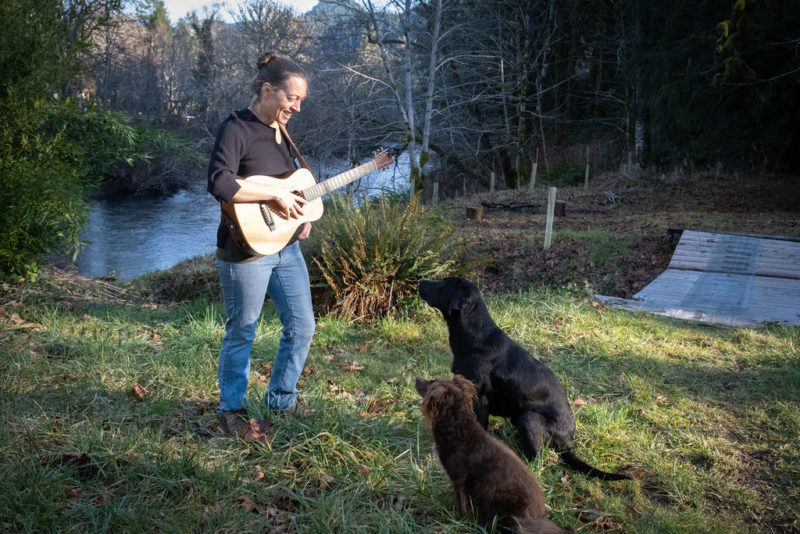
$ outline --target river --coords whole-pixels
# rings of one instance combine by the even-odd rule
[[[151,271],[167,269],[186,259],[211,253],[215,247],[216,229],[219,222],[219,206],[207,192],[204,181],[170,196],[93,201],[88,222],[81,233],[81,239],[88,243],[81,251],[76,261],[79,275],[90,277],[114,277],[120,280],[129,280]],[[359,194],[375,195],[382,189],[397,191],[408,190],[408,165],[407,154],[402,154],[397,164],[386,170],[366,176],[354,183]],[[323,173],[325,178],[348,169],[340,164],[326,167]],[[312,168],[318,168],[310,162]]]

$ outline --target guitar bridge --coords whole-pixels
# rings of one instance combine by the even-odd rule
[[[270,212],[268,208],[267,202],[259,202],[260,211],[265,223],[270,230],[274,232],[276,229],[274,221]]]

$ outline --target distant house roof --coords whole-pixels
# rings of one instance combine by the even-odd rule
[[[800,326],[800,240],[788,237],[684,230],[667,270],[636,294],[632,300],[598,296],[600,300],[618,308],[644,311],[676,318],[745,327],[753,327],[773,322]]]

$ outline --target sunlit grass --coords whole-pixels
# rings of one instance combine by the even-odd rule
[[[321,316],[300,388],[318,415],[308,422],[281,418],[269,431],[269,443],[246,445],[220,435],[216,420],[216,361],[225,321],[219,303],[200,299],[167,308],[134,301],[63,307],[57,292],[48,299],[17,299],[0,319],[2,389],[0,395],[0,531],[118,532],[123,531],[270,531],[282,526],[298,532],[481,532],[472,519],[454,517],[452,491],[432,452],[430,434],[421,421],[413,377],[449,377],[451,360],[445,325],[438,312],[420,304],[400,317],[386,317],[370,326]],[[558,374],[573,405],[578,425],[577,455],[606,470],[624,469],[637,475],[635,482],[600,482],[569,471],[550,450],[529,464],[543,484],[552,520],[581,532],[600,531],[603,525],[621,525],[625,532],[783,532],[798,528],[800,468],[800,412],[799,329],[776,326],[754,330],[714,327],[610,309],[593,302],[580,287],[486,296],[497,323]],[[260,404],[281,326],[269,305],[256,335],[250,396],[252,416],[267,416]],[[491,419],[492,432],[519,451],[515,431],[507,421]],[[142,398],[133,393],[136,383],[147,390]]]

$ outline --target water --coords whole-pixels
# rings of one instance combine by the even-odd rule
[[[98,276],[113,276],[124,281],[135,278],[147,272],[168,268],[185,259],[214,252],[216,229],[219,222],[219,207],[210,195],[198,187],[165,197],[97,201],[93,203],[88,222],[81,235],[82,240],[90,242],[81,251],[76,262],[79,274],[89,277]]]
[[[82,240],[90,242],[82,250],[76,261],[79,274],[88,277],[112,276],[122,280],[129,280],[151,271],[167,269],[183,260],[213,252],[216,244],[216,230],[219,223],[219,206],[206,191],[204,183],[170,196],[151,198],[136,198],[125,200],[101,200],[93,203],[88,222],[81,234]],[[408,158],[404,153],[396,167],[368,175],[355,182],[359,194],[377,194],[381,189],[406,190],[408,185]],[[327,178],[348,168],[341,163],[324,168],[322,175]],[[310,161],[311,169],[317,169]]]

